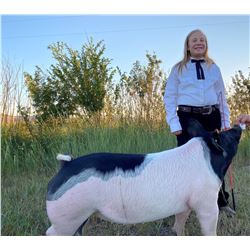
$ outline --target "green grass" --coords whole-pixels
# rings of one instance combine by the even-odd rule
[[[104,152],[143,153],[160,151],[175,147],[175,138],[171,135],[166,127],[153,128],[149,126],[135,126],[131,125],[116,127],[93,127],[81,126],[75,127],[69,126],[61,127],[60,132],[56,132],[55,128],[45,131],[40,131],[33,137],[23,136],[19,133],[2,132],[2,180],[1,184],[2,198],[2,223],[1,231],[2,235],[44,235],[50,224],[47,217],[45,204],[47,184],[52,177],[58,170],[58,164],[55,158],[58,152],[71,152],[75,157],[92,152]],[[218,235],[250,235],[250,200],[249,198],[250,166],[249,158],[250,154],[250,134],[246,132],[239,147],[238,153],[233,163],[236,182],[235,185],[235,194],[237,205],[237,215],[232,218],[228,218],[225,214],[221,213],[219,218],[218,229]],[[93,216],[87,224],[85,232],[86,235],[172,235],[171,228],[175,219],[172,217],[154,222],[135,225],[120,225],[107,222]],[[186,235],[201,235],[200,226],[193,212],[187,222],[186,231]]]

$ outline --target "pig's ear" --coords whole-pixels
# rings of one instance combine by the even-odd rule
[[[208,133],[199,122],[195,119],[192,118],[188,120],[187,129],[187,131],[190,137],[203,137],[207,135]]]
[[[220,138],[219,133],[219,131],[217,130],[211,133],[211,142],[214,148],[219,152],[224,152],[224,149],[222,147]]]
[[[212,132],[208,142],[209,147],[212,152],[221,154],[222,153],[225,158],[227,156],[227,154],[222,145],[221,138],[220,140],[220,135],[219,131],[216,131]]]

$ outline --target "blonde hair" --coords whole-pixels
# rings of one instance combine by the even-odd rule
[[[214,64],[214,62],[208,55],[208,44],[206,35],[200,30],[198,29],[194,29],[196,30],[191,31],[187,36],[185,40],[184,47],[184,56],[182,60],[175,65],[175,67],[177,67],[179,73],[181,73],[184,67],[186,67],[187,62],[190,60],[191,54],[190,56],[190,51],[188,49],[188,42],[191,35],[197,32],[199,32],[203,34],[205,38],[206,47],[205,56],[204,54],[204,59],[208,64],[209,66],[213,64]]]

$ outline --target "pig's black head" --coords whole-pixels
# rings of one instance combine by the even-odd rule
[[[229,157],[233,158],[237,151],[237,149],[240,139],[242,131],[241,127],[238,125],[234,125],[234,127],[226,131],[221,132],[217,134],[218,140],[218,141],[221,146],[225,151],[228,155],[228,157]]]
[[[242,130],[240,126],[236,125],[232,128],[226,131],[220,132],[215,131],[211,132],[206,131],[203,127],[198,121],[194,119],[190,119],[188,125],[188,134],[192,137],[202,137],[206,144],[209,150],[210,158],[210,162],[215,172],[222,181],[230,164],[233,158],[236,154],[241,135]]]

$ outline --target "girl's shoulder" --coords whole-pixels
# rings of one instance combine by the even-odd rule
[[[205,61],[208,67],[212,67],[212,68],[220,70],[219,69],[219,68],[217,64],[216,64],[214,60],[207,56],[206,58],[205,56]]]
[[[220,72],[220,67],[214,62],[210,64],[208,64],[208,68],[212,68],[210,69],[217,72]]]
[[[183,63],[183,61],[180,61],[178,62],[172,66],[171,72],[173,73],[177,73],[178,74],[182,72],[183,68],[187,67],[186,66],[186,63]]]
[[[175,64],[171,67],[170,74],[170,75],[173,74],[177,74],[178,72],[179,66],[177,62],[176,64]]]
[[[172,66],[172,70],[176,70],[180,67],[181,63],[181,61],[180,61],[176,63]]]

